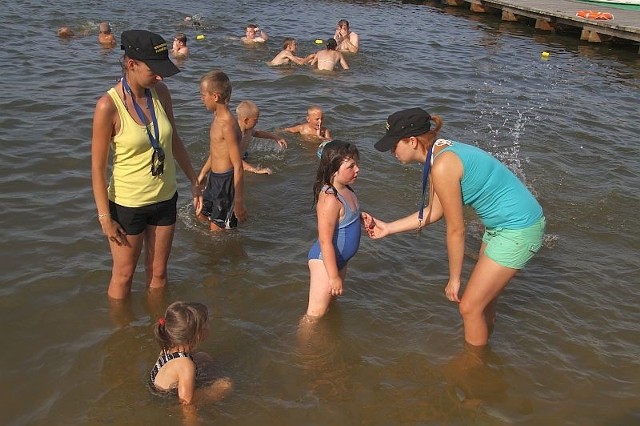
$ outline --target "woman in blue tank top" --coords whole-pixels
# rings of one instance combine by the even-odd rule
[[[424,163],[423,178],[423,202],[418,212],[392,222],[386,223],[368,214],[363,213],[367,233],[374,239],[401,232],[420,229],[443,218],[446,222],[446,238],[449,262],[449,281],[445,288],[447,300],[458,302],[464,325],[465,341],[474,346],[486,345],[495,323],[497,298],[509,282],[541,247],[544,233],[545,221],[541,207],[529,190],[506,166],[486,152],[474,146],[437,138],[442,125],[440,116],[432,116],[419,107],[393,113],[388,119],[386,135],[375,144],[376,149],[383,152],[390,150],[401,163]],[[465,243],[465,232],[463,209],[465,205],[472,206],[486,227],[478,259],[461,298],[460,293]],[[425,207],[425,192],[429,189],[429,204]],[[431,130],[431,121],[436,125]]]

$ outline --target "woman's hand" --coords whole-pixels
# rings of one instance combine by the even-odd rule
[[[203,188],[201,184],[197,183],[192,183],[191,189],[193,200],[193,205],[195,212],[196,216],[200,215],[203,205],[203,198],[202,194]]]
[[[389,235],[388,224],[384,222],[377,219],[366,212],[361,212],[361,219],[364,225],[366,231],[369,237],[373,239],[379,239]]]
[[[120,224],[113,220],[112,220],[110,216],[106,216],[106,217],[99,219],[104,235],[108,238],[109,242],[117,244],[119,246],[130,246],[130,245],[126,237],[127,234]]]
[[[445,288],[445,295],[449,301],[461,302],[460,301],[459,296],[458,296],[460,288],[461,285],[460,280],[454,280],[450,279],[446,287]]]

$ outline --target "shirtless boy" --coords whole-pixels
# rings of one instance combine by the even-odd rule
[[[338,44],[337,49],[338,51],[356,53],[359,49],[359,37],[357,33],[350,31],[349,26],[349,22],[343,19],[338,22],[334,38]]]
[[[313,105],[308,109],[306,118],[307,122],[296,125],[292,127],[285,128],[284,130],[291,133],[299,133],[302,135],[316,137],[322,140],[331,140],[330,130],[322,126],[323,118],[323,111],[319,106]]]
[[[175,35],[173,43],[173,47],[171,51],[172,55],[176,58],[186,58],[189,53],[189,49],[187,46],[187,39],[186,34],[180,32]]]
[[[308,63],[312,60],[315,55],[311,54],[304,58],[294,56],[297,48],[297,41],[293,38],[285,38],[283,44],[283,50],[276,55],[267,65],[274,66],[289,64],[292,62],[299,65],[304,65]]]
[[[263,31],[255,24],[250,24],[246,26],[245,37],[240,38],[245,44],[262,43],[266,42],[268,38],[267,34]]]
[[[341,52],[336,51],[337,43],[335,39],[332,38],[327,41],[325,50],[318,51],[310,62],[311,65],[317,65],[317,70],[332,71],[339,62],[343,69],[348,70],[349,66]]]
[[[236,112],[238,123],[242,136],[240,144],[240,151],[245,158],[248,154],[248,145],[253,137],[273,140],[283,149],[287,147],[287,142],[282,138],[270,132],[258,130],[255,128],[259,119],[259,108],[253,101],[243,100],[237,105]],[[271,168],[262,168],[251,164],[243,159],[243,170],[258,174],[272,174]]]
[[[105,22],[100,22],[98,29],[99,29],[98,40],[99,43],[104,46],[109,47],[115,46],[116,42],[115,36],[113,34],[109,23]]]
[[[241,133],[237,121],[228,107],[232,89],[230,80],[224,72],[213,70],[204,75],[200,81],[200,92],[202,101],[206,108],[213,113],[214,117],[210,129],[210,153],[198,177],[198,183],[206,185],[203,194],[203,207],[199,219],[210,221],[210,231],[216,231],[233,228],[246,220],[247,216],[243,198],[243,167],[240,146]]]

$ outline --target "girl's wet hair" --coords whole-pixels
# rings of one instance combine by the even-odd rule
[[[326,46],[327,50],[335,50],[337,47],[337,41],[333,38],[331,38],[327,40]]]
[[[202,331],[208,320],[208,311],[206,306],[197,302],[185,302],[179,301],[171,304],[167,309],[164,317],[157,322],[154,327],[154,333],[157,341],[161,349],[168,350],[173,347],[180,346],[187,348],[193,348],[199,343],[202,333]]]
[[[353,144],[339,140],[334,140],[327,143],[322,150],[316,177],[313,188],[313,196],[314,194],[313,206],[317,203],[320,192],[325,185],[329,186],[333,190],[331,191],[337,198],[337,192],[332,182],[334,174],[338,171],[343,162],[347,159],[359,160],[359,153],[357,147]]]

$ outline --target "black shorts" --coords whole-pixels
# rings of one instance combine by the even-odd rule
[[[128,235],[137,235],[143,232],[147,225],[158,226],[170,226],[175,224],[177,216],[177,204],[178,194],[177,191],[170,200],[160,202],[141,207],[127,207],[119,205],[112,201],[109,201],[109,205],[111,218],[121,225]]]
[[[237,227],[238,222],[234,212],[234,197],[235,193],[234,182],[234,171],[232,169],[223,173],[217,173],[209,172],[207,178],[206,186],[203,192],[203,203],[202,214],[207,217],[220,228],[225,229],[229,229]]]

